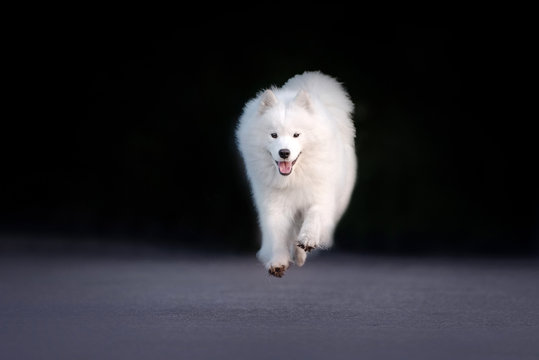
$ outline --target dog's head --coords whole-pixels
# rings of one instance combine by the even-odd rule
[[[309,96],[305,91],[301,90],[288,102],[281,102],[276,96],[272,90],[267,90],[261,95],[258,111],[260,118],[264,125],[263,128],[265,138],[264,143],[269,156],[274,163],[277,171],[283,176],[287,176],[291,174],[296,163],[300,161],[300,157],[306,144],[309,140],[310,130],[313,125],[313,108]]]

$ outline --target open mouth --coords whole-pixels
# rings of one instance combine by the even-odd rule
[[[292,161],[275,161],[278,167],[280,175],[287,176],[291,174],[293,166],[294,166],[301,153],[300,153],[296,159]]]

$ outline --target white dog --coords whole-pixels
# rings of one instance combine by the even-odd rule
[[[243,158],[257,211],[262,234],[262,245],[257,256],[272,276],[282,277],[291,262],[301,267],[304,263],[308,252],[316,248],[328,248],[332,245],[334,228],[347,207],[355,184],[357,163],[354,144],[355,130],[351,115],[354,107],[347,93],[335,79],[319,72],[307,72],[290,78],[281,88],[273,87],[260,93],[245,105],[236,130],[236,140]]]

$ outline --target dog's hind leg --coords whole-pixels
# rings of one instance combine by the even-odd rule
[[[307,255],[306,251],[299,247],[294,245],[294,253],[293,260],[296,266],[300,267],[304,265],[305,261],[306,261]]]
[[[303,221],[301,213],[297,213],[294,219],[294,224],[292,227],[290,236],[289,240],[289,247],[290,257],[296,266],[300,267],[304,265],[307,257],[305,250],[297,246],[297,240],[299,233],[301,225]]]

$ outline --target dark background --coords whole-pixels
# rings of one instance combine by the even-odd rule
[[[249,189],[233,139],[235,125],[245,102],[266,86],[283,84],[289,77],[307,70],[319,70],[337,78],[348,90],[356,106],[357,148],[360,172],[352,201],[336,232],[336,247],[347,251],[395,253],[478,254],[538,254],[539,232],[534,122],[536,115],[524,110],[533,99],[527,87],[531,81],[530,50],[535,46],[524,21],[475,17],[425,23],[404,22],[368,23],[369,15],[322,9],[314,13],[260,18],[245,13],[225,13],[193,18],[187,13],[174,21],[149,21],[128,16],[31,22],[10,28],[4,46],[6,103],[3,122],[0,239],[32,238],[36,246],[54,238],[73,244],[86,241],[152,244],[156,246],[209,248],[221,251],[254,251],[258,248],[259,234]]]

